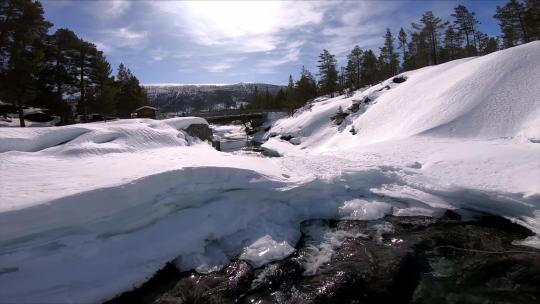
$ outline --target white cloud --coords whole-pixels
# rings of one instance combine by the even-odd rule
[[[208,72],[215,73],[221,73],[231,69],[238,63],[242,61],[245,58],[229,58],[227,59],[222,60],[219,62],[210,64],[205,67],[205,68]]]
[[[98,47],[106,52],[114,52],[119,49],[132,50],[141,50],[145,48],[148,42],[148,32],[144,31],[138,31],[132,30],[127,27],[120,28],[100,30],[99,35],[102,38],[95,43]]]
[[[283,41],[282,32],[310,25],[318,24],[323,21],[325,9],[328,5],[316,2],[293,2],[259,1],[248,2],[242,1],[218,1],[214,2],[208,1],[161,1],[152,3],[160,15],[168,15],[177,28],[194,41],[201,45],[222,47],[228,50],[243,52],[265,52],[273,50]]]
[[[93,2],[94,6],[92,13],[96,16],[104,19],[117,18],[121,16],[132,6],[132,2],[127,0],[102,0]]]
[[[301,41],[297,41],[290,44],[286,47],[284,52],[279,52],[284,53],[276,57],[276,56],[258,61],[256,64],[257,69],[258,72],[267,74],[275,72],[275,68],[279,66],[287,63],[296,62],[300,59],[301,49],[303,42]]]

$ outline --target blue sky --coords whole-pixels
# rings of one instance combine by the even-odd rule
[[[315,74],[317,56],[323,48],[337,55],[340,64],[344,64],[345,57],[354,45],[377,51],[383,41],[382,37],[387,26],[396,34],[401,26],[409,30],[411,22],[418,20],[424,11],[431,10],[439,17],[450,20],[453,7],[463,4],[476,13],[481,22],[480,29],[490,35],[500,35],[497,21],[492,18],[497,5],[503,5],[507,0],[463,1],[287,1],[283,2],[263,1],[250,2],[200,1],[154,1],[136,0],[132,1],[114,0],[95,1],[87,0],[43,0],[46,18],[54,24],[54,28],[68,27],[85,39],[96,44],[105,54],[115,68],[121,61],[128,66],[143,83],[221,83],[260,82],[285,84],[290,73],[296,79],[303,64]]]

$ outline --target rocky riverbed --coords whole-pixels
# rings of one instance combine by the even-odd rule
[[[217,272],[206,274],[191,272],[179,272],[172,264],[168,264],[149,281],[136,290],[125,293],[108,303],[351,303],[538,303],[540,299],[540,250],[516,245],[514,241],[532,235],[530,231],[501,217],[485,216],[464,220],[456,213],[448,211],[442,219],[421,216],[407,217],[388,216],[381,220],[369,221],[348,221],[309,220],[302,223],[302,237],[296,247],[295,253],[283,260],[256,269],[245,261],[237,260]]]

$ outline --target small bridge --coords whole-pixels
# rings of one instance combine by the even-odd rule
[[[267,118],[267,112],[228,112],[230,113],[224,111],[220,112],[193,113],[190,115],[194,116],[199,117],[206,119],[208,123],[219,124],[227,124],[231,123],[235,121],[239,121],[245,124],[251,121],[251,125],[254,126],[262,124]]]

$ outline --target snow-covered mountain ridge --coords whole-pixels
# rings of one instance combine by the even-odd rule
[[[206,143],[189,140],[181,129],[193,121],[177,120],[129,120],[62,127],[0,130],[0,197],[0,298],[7,302],[100,302],[143,283],[167,262],[172,261],[182,270],[211,271],[237,257],[257,266],[290,255],[300,237],[299,224],[305,219],[377,219],[389,214],[398,216],[417,215],[441,216],[448,208],[466,215],[474,211],[501,215],[530,229],[537,235],[517,243],[540,247],[540,181],[539,107],[540,41],[480,57],[465,59],[404,73],[405,82],[389,80],[348,97],[320,98],[294,116],[277,121],[267,135],[266,148],[278,151],[284,157],[268,158],[215,151]],[[339,126],[333,119],[341,108],[347,115]]]
[[[167,83],[163,84],[147,84],[143,85],[147,93],[150,104],[159,108],[161,112],[193,111],[210,110],[216,110],[230,108],[238,108],[242,105],[246,105],[253,99],[255,92],[262,93],[267,91],[271,94],[275,95],[283,86],[261,83],[216,84],[182,84]]]

